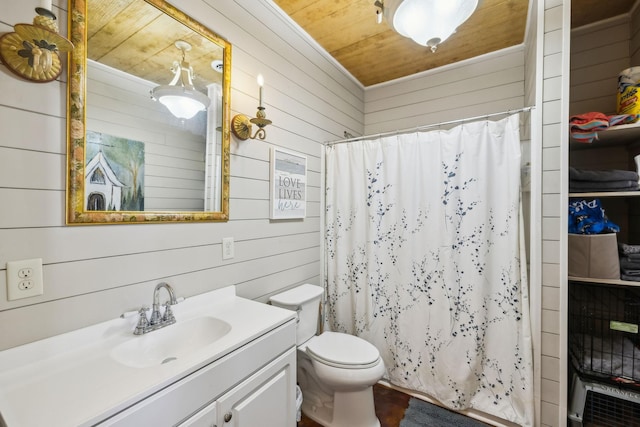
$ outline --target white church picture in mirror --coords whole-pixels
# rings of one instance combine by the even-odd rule
[[[296,219],[305,218],[306,212],[306,157],[302,155],[273,147],[271,151],[271,211],[270,219]]]
[[[97,132],[87,131],[86,141],[85,168],[85,186],[84,203],[87,211],[144,211],[144,176],[145,148],[144,143]]]

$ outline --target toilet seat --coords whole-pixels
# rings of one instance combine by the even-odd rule
[[[361,338],[347,334],[332,332],[325,332],[309,340],[306,346],[306,351],[309,356],[321,363],[329,366],[346,369],[364,369],[376,366],[380,360],[380,356],[377,348],[368,342]]]

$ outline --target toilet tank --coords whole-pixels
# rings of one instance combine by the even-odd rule
[[[298,320],[296,332],[296,336],[297,344],[299,345],[305,342],[316,334],[318,326],[319,311],[321,298],[323,293],[323,288],[319,286],[309,284],[305,284],[270,297],[270,301],[272,305],[298,312]]]

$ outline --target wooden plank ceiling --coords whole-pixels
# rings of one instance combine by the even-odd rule
[[[440,45],[435,53],[398,34],[385,22],[376,24],[376,9],[373,0],[272,0],[360,82],[365,86],[377,84],[460,61],[523,43],[529,5],[527,0],[480,0],[477,10],[450,38]],[[629,12],[636,0],[572,0],[572,27],[577,27]]]
[[[181,59],[181,52],[175,45],[175,41],[182,40],[188,42],[192,48],[185,56],[186,61],[193,67],[196,77],[193,83],[196,88],[207,94],[206,85],[214,82],[220,83],[223,75],[212,68],[212,61],[222,59],[223,49],[197,32],[191,29],[142,0],[87,0],[87,54],[88,58],[157,84],[168,84],[174,76],[170,70],[174,61]]]

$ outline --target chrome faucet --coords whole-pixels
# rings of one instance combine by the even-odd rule
[[[167,282],[161,282],[155,286],[153,297],[153,303],[151,316],[147,320],[146,312],[149,307],[144,307],[139,310],[139,320],[134,332],[135,335],[140,335],[172,324],[176,322],[175,318],[171,309],[171,305],[177,304],[177,300],[173,289]],[[161,314],[160,309],[159,295],[162,288],[166,289],[169,295],[169,299],[164,305],[164,313]]]

